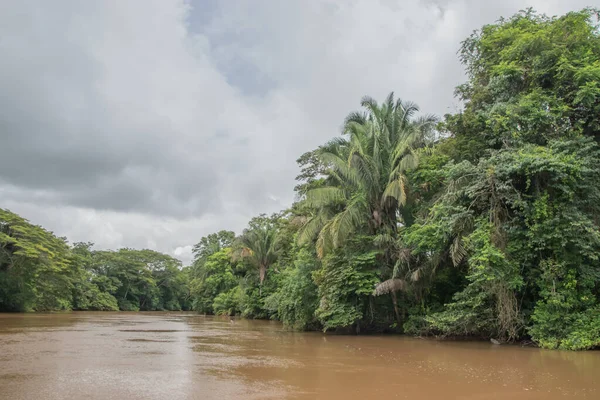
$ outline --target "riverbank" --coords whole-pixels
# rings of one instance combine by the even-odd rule
[[[357,334],[351,329],[333,332],[331,331],[324,332],[321,330],[297,331],[287,328],[282,325],[280,330],[292,333],[319,333],[329,336],[385,336],[405,338],[411,338],[428,341],[443,342],[489,343],[500,346],[513,346],[533,348],[539,348],[536,344],[530,340],[522,340],[511,342],[498,342],[493,339],[481,337],[465,336],[420,336],[408,335],[395,332],[364,332]],[[112,315],[119,314],[136,316],[134,315],[182,315],[203,317],[234,324],[246,321],[269,322],[282,322],[265,319],[248,319],[237,316],[217,316],[205,314],[200,314],[189,310],[159,311],[101,311],[79,310],[66,310],[62,311],[35,312],[23,313],[16,312],[10,313],[0,313],[3,319],[18,318],[24,318],[29,315],[44,316],[50,317],[64,315],[72,315],[77,316],[77,314],[86,315],[94,314],[105,315]]]

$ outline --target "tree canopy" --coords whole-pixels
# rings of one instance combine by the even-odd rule
[[[167,255],[150,250],[121,249],[117,251],[92,250],[92,243],[79,243],[69,246],[65,240],[7,210],[0,210],[0,311],[102,310],[176,310],[189,309],[189,296],[187,286],[186,271],[181,268],[181,262]]]

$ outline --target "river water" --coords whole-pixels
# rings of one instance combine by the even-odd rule
[[[237,320],[232,323],[228,317],[206,317],[188,313],[81,313],[63,314],[0,314],[0,400],[86,399],[170,400],[189,399],[390,399],[467,399],[471,400],[508,399],[515,400],[600,399],[600,352],[562,352],[470,342],[443,342],[395,336],[340,336],[286,332],[277,322]]]

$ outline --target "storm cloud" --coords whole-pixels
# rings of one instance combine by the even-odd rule
[[[0,207],[8,208],[72,241],[94,241],[99,248],[124,246],[153,248],[189,260],[191,246],[202,236],[219,229],[241,230],[252,215],[280,210],[292,203],[296,157],[338,134],[341,122],[365,94],[380,98],[393,90],[398,97],[417,102],[423,111],[440,115],[460,109],[452,89],[465,78],[456,53],[460,44],[474,29],[530,6],[551,15],[599,4],[595,1],[450,0],[394,1],[389,0],[191,1],[136,0],[76,1],[3,1],[0,16]]]

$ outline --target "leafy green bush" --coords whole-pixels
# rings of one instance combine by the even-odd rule
[[[315,315],[315,311],[318,306],[318,290],[312,278],[312,273],[318,264],[316,258],[307,249],[303,249],[298,252],[293,267],[283,271],[281,281],[277,291],[265,299],[265,308],[276,314],[277,318],[283,322],[285,326],[289,327],[296,330],[302,330],[315,329],[319,325]]]
[[[377,272],[374,268],[378,252],[374,251],[360,254],[339,252],[330,255],[324,260],[322,268],[313,273],[313,278],[318,287],[320,302],[315,314],[325,330],[353,327],[361,321],[365,316],[370,295],[379,279]]]
[[[216,315],[235,315],[240,313],[240,308],[241,288],[237,286],[226,292],[222,292],[217,295],[214,300],[212,307]]]
[[[118,303],[115,297],[108,293],[104,292],[98,292],[97,296],[92,300],[88,309],[92,310],[105,311],[118,311]]]
[[[123,311],[140,311],[139,306],[130,301],[121,299],[119,299],[118,304],[119,309]]]

